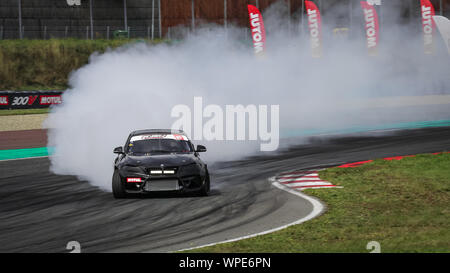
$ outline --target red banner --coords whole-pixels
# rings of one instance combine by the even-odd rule
[[[305,1],[305,5],[308,18],[308,23],[310,35],[310,40],[312,52],[312,57],[321,57],[322,53],[322,26],[320,12],[316,5],[311,1]]]
[[[361,1],[360,3],[363,10],[364,15],[366,35],[367,41],[367,47],[370,55],[376,55],[378,50],[379,38],[379,21],[377,12],[374,5],[372,5],[365,1]]]
[[[258,8],[252,5],[248,5],[249,18],[250,22],[251,32],[254,48],[255,54],[258,55],[264,55],[266,46],[265,47],[266,41],[266,35],[263,20],[263,18]]]
[[[0,96],[0,105],[9,105],[9,103],[8,96]]]
[[[424,43],[424,50],[425,54],[433,54],[434,52],[434,35],[436,27],[434,21],[433,22],[433,17],[435,14],[435,10],[432,4],[429,0],[422,0],[420,1],[421,5],[422,23]]]

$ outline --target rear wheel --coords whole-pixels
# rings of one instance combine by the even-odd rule
[[[119,173],[117,169],[114,172],[112,179],[112,189],[114,198],[118,199],[127,197],[126,196],[126,192]]]
[[[205,181],[204,185],[202,187],[199,192],[199,195],[202,196],[208,196],[210,189],[210,177],[208,171],[206,174]]]

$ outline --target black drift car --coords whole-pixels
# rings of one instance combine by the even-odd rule
[[[199,144],[196,149],[183,131],[162,129],[153,129],[151,130],[141,130],[132,132],[129,136],[124,147],[118,147],[114,149],[114,153],[118,154],[114,164],[114,173],[112,179],[112,187],[114,198],[124,198],[130,193],[140,193],[166,191],[191,192],[196,192],[204,196],[208,195],[210,188],[210,179],[207,166],[199,157],[199,152],[206,152],[206,148]]]

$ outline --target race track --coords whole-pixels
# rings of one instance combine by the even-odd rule
[[[210,167],[212,179],[212,194],[208,197],[153,195],[148,197],[114,200],[112,194],[103,192],[71,176],[54,175],[49,170],[49,160],[45,158],[7,161],[0,161],[0,252],[68,252],[65,245],[70,241],[80,241],[82,252],[167,252],[234,238],[260,232],[293,222],[309,214],[313,206],[304,199],[273,187],[267,179],[279,172],[295,169],[307,169],[383,157],[450,150],[450,127],[384,132],[375,136],[364,135],[338,138],[326,137],[312,139],[310,144],[293,147],[277,155],[253,157],[245,160],[221,163]]]

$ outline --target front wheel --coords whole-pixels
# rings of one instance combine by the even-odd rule
[[[199,195],[202,196],[208,196],[210,189],[210,177],[208,171],[206,174],[205,181],[204,185],[202,187],[199,192]]]
[[[119,173],[117,169],[114,172],[112,179],[112,189],[114,198],[118,199],[125,198],[126,196],[126,192]]]

